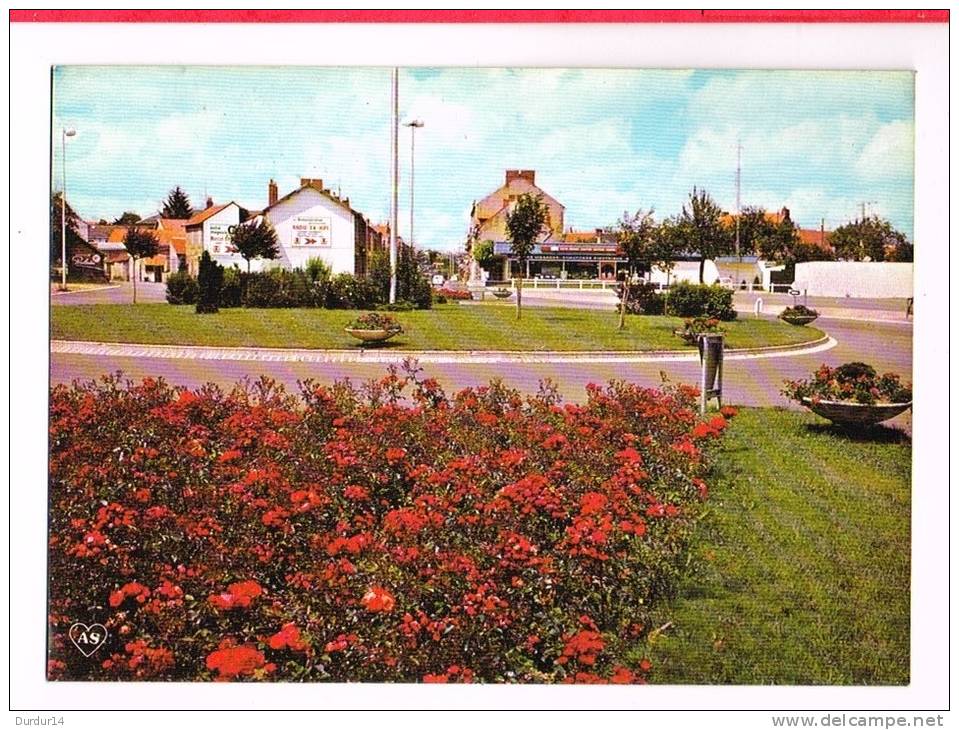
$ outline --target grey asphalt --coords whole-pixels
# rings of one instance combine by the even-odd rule
[[[821,364],[837,365],[852,360],[868,361],[880,372],[896,371],[906,380],[912,380],[912,325],[904,321],[831,319],[817,322],[818,326],[838,341],[837,346],[827,351],[810,355],[787,355],[773,358],[727,362],[725,376],[725,401],[732,404],[756,406],[791,406],[779,393],[783,380],[805,377]],[[311,378],[323,384],[347,378],[357,382],[382,376],[387,366],[373,363],[325,363],[206,361],[54,353],[51,362],[51,383],[68,383],[76,379],[87,380],[118,370],[134,380],[161,376],[171,383],[192,387],[211,382],[226,388],[241,379],[266,375],[295,390],[298,380]],[[542,380],[551,379],[566,400],[583,401],[587,383],[604,383],[612,379],[623,379],[649,386],[659,385],[664,374],[672,382],[698,383],[699,365],[694,362],[642,363],[590,363],[551,364],[531,363],[488,364],[442,363],[423,365],[424,374],[435,378],[449,391],[484,383],[495,377],[524,392],[535,392]],[[907,412],[890,423],[911,431],[911,413]]]

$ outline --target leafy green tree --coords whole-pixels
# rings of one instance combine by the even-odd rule
[[[892,227],[889,221],[875,215],[848,223],[836,229],[830,236],[830,241],[838,257],[845,260],[868,260],[881,262],[887,259],[887,250],[893,252],[909,244],[904,234]],[[909,249],[903,248],[903,253],[909,256]]]
[[[389,301],[391,274],[389,255],[385,250],[377,249],[371,253],[368,263],[367,277],[374,287],[376,291],[377,303],[385,303]]]
[[[623,282],[618,329],[624,329],[631,279],[643,265],[649,266],[654,255],[655,235],[657,226],[654,221],[652,209],[645,211],[641,209],[632,214],[625,212],[617,224],[616,235],[619,250],[628,263],[628,278]]]
[[[213,261],[208,251],[204,251],[200,259],[197,279],[198,293],[195,311],[199,314],[214,313],[218,312],[220,293],[223,286],[224,276],[224,268]]]
[[[162,207],[162,217],[174,219],[189,219],[194,213],[187,194],[177,185],[168,195]]]
[[[472,257],[478,266],[485,269],[491,264],[494,258],[494,243],[490,240],[483,240],[473,244],[471,250]]]
[[[549,210],[540,195],[534,196],[528,193],[520,196],[512,209],[506,215],[506,231],[512,255],[517,258],[520,266],[520,274],[517,287],[517,319],[521,319],[522,303],[522,282],[527,259],[532,252],[537,239],[549,229]]]
[[[134,212],[126,211],[113,221],[113,225],[136,225],[141,219],[140,215]]]
[[[261,218],[258,222],[238,225],[232,235],[232,244],[247,262],[247,272],[249,273],[252,259],[257,258],[273,260],[279,256],[279,247],[275,230],[265,218]]]
[[[127,230],[123,243],[129,255],[134,262],[133,271],[133,303],[136,303],[137,291],[136,284],[138,276],[137,261],[154,256],[158,253],[159,244],[154,232],[133,226]]]
[[[51,198],[50,221],[50,265],[55,266],[60,262],[62,251],[61,225],[62,209],[62,195],[59,191],[52,194]],[[67,257],[69,263],[70,253],[78,243],[84,243],[83,239],[77,231],[80,218],[67,202],[66,207],[66,229]]]
[[[410,302],[420,309],[430,308],[432,304],[432,291],[430,283],[422,272],[420,264],[420,260],[423,256],[422,252],[415,251],[409,246],[403,244],[398,252],[397,269],[397,300]]]
[[[894,262],[913,262],[914,258],[914,245],[906,240],[896,246],[887,257],[887,260]]]
[[[700,191],[694,188],[676,221],[676,235],[688,253],[696,253],[699,258],[699,282],[704,283],[705,260],[729,254],[735,240],[732,231],[722,221],[723,211],[704,190]]]

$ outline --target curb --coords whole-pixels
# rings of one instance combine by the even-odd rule
[[[408,351],[394,352],[375,350],[323,350],[235,347],[215,347],[180,345],[158,345],[51,340],[50,349],[51,354],[70,354],[115,357],[227,361],[333,363],[370,363],[374,364],[401,363],[408,359],[437,364],[556,363],[632,363],[655,362],[696,362],[699,358],[697,351],[677,350],[650,352],[619,352],[599,351],[585,352],[457,351]],[[836,346],[837,342],[829,335],[810,342],[760,348],[727,349],[725,359],[738,360],[796,356],[821,352]]]
[[[56,296],[76,295],[112,289],[118,289],[122,287],[117,284],[113,284],[78,290],[58,291],[57,290],[51,291],[51,297]]]

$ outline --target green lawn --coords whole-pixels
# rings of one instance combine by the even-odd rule
[[[911,442],[901,432],[880,428],[869,438],[852,438],[808,414],[769,409],[744,409],[734,421],[725,438],[716,474],[711,483],[710,509],[693,542],[694,562],[706,567],[686,576],[673,603],[665,606],[661,623],[674,622],[646,648],[657,666],[655,681],[662,683],[731,684],[905,684],[909,683]]]
[[[423,311],[401,312],[395,314],[407,331],[387,344],[393,350],[490,350],[621,351],[678,349],[689,347],[671,332],[682,324],[680,318],[629,316],[625,331],[617,331],[617,312],[537,307],[524,308],[522,320],[517,321],[512,307],[449,304]],[[225,309],[214,315],[196,315],[192,306],[157,304],[108,304],[52,307],[52,335],[53,339],[145,343],[338,349],[358,347],[357,341],[342,331],[345,325],[359,314],[354,311],[311,309]],[[728,347],[739,348],[801,343],[822,337],[821,331],[810,327],[795,327],[778,321],[747,318],[725,324]]]

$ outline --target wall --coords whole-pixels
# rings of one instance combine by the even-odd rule
[[[228,249],[230,245],[228,228],[239,224],[239,208],[234,202],[202,222],[203,248],[210,252],[211,258],[217,263],[227,268],[237,266],[245,272],[248,262],[238,253],[229,253]],[[251,270],[258,270],[260,261],[254,259],[251,263]]]
[[[281,254],[276,262],[267,262],[287,268],[305,268],[307,261],[314,257],[321,258],[329,264],[333,273],[355,273],[355,239],[353,212],[312,188],[305,188],[267,211],[266,215],[276,230]],[[293,245],[298,233],[303,234],[303,229],[295,230],[294,225],[307,225],[303,219],[324,219],[329,222],[328,245]]]
[[[672,284],[681,281],[688,281],[694,283],[699,283],[699,261],[677,261],[669,275],[669,283]],[[713,285],[719,278],[719,272],[715,264],[712,260],[707,259],[704,268],[704,283]],[[657,267],[653,267],[648,278],[653,283],[664,285],[667,284],[667,274]]]
[[[913,296],[913,265],[909,263],[875,262],[832,262],[820,261],[797,264],[793,287],[812,296],[867,298],[907,298]]]

